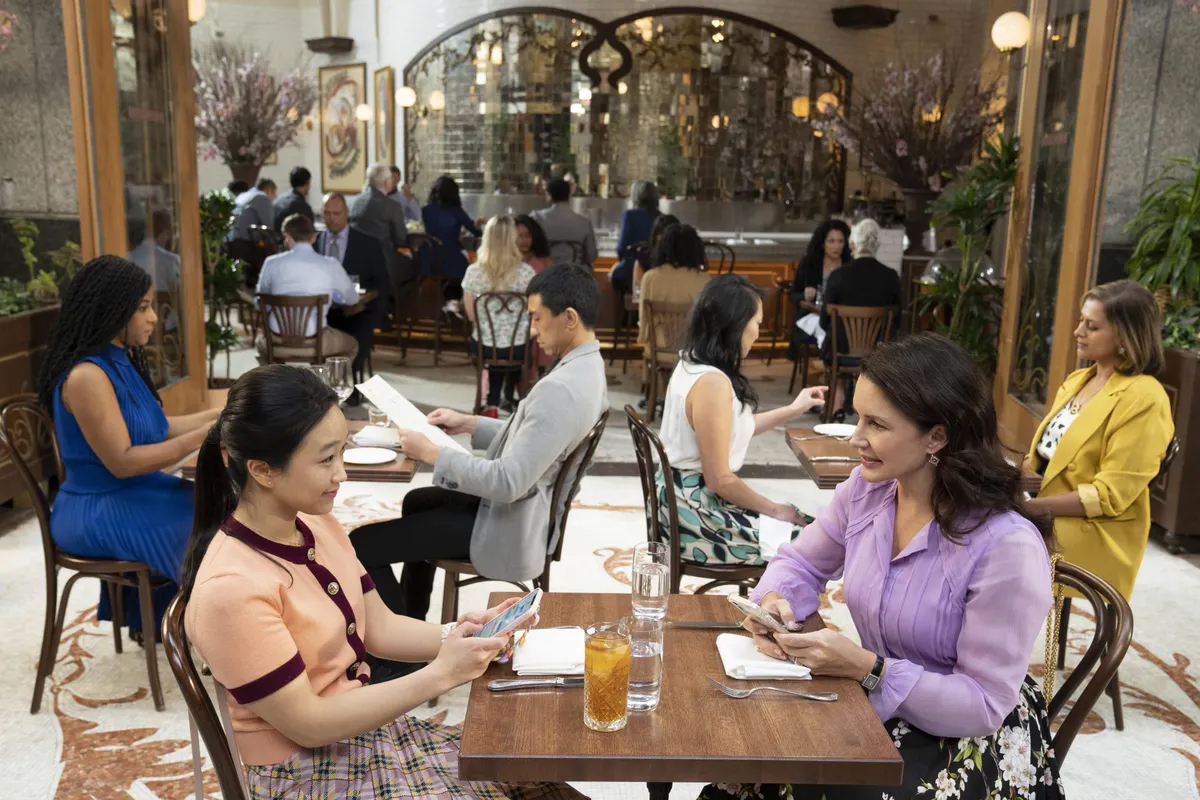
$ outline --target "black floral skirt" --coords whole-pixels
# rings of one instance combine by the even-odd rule
[[[950,738],[931,736],[898,718],[884,723],[904,761],[903,785],[892,787],[782,785],[710,784],[701,792],[700,800],[905,800],[991,800],[995,798],[1021,798],[1025,800],[1062,800],[1065,796],[1052,746],[1047,708],[1038,685],[1026,675],[1017,707],[1009,714],[998,731],[989,737]]]

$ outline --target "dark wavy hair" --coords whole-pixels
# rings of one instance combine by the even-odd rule
[[[940,424],[945,427],[947,444],[937,455],[931,500],[938,528],[947,539],[957,543],[997,513],[1016,512],[1036,526],[1052,553],[1056,548],[1051,516],[1033,513],[1026,505],[1020,488],[1021,468],[1009,463],[1001,452],[991,386],[969,355],[959,345],[938,334],[923,332],[880,345],[861,362],[861,375],[879,387],[900,412],[925,432]]]
[[[703,269],[706,263],[705,248],[696,229],[689,225],[676,224],[665,229],[651,257],[651,264],[656,267],[666,264],[697,270]]]
[[[453,178],[447,175],[443,175],[436,179],[431,188],[428,201],[429,205],[448,207],[461,207],[460,191],[457,183]]]
[[[64,375],[84,357],[106,353],[106,348],[126,328],[153,283],[147,272],[131,261],[114,255],[101,255],[82,267],[67,288],[62,298],[60,310],[51,329],[38,377],[38,399],[49,414],[53,415],[53,395]],[[140,346],[128,349],[130,359],[144,382],[154,395],[158,397],[145,352]]]
[[[736,274],[723,274],[712,278],[696,298],[683,351],[686,359],[694,363],[715,367],[729,378],[736,398],[745,407],[756,410],[758,406],[757,392],[741,370],[742,363],[741,338],[746,327],[758,312],[762,302],[762,293],[747,277]]]
[[[549,258],[551,254],[550,246],[543,228],[534,218],[527,214],[522,214],[515,217],[516,225],[525,227],[530,232],[532,240],[531,251],[534,256],[541,258]]]
[[[185,598],[189,597],[205,553],[218,530],[235,509],[249,479],[247,461],[258,460],[278,469],[285,468],[308,434],[338,402],[336,393],[310,370],[277,364],[256,368],[244,374],[231,387],[225,407],[200,448],[195,475],[193,529],[188,543],[180,580],[181,592]]]
[[[844,243],[841,259],[842,266],[852,261],[849,244],[851,229],[845,222],[835,219],[828,219],[821,223],[813,233],[805,253],[800,262],[798,270],[803,275],[811,279],[815,277],[818,287],[823,272],[824,254],[824,245],[829,233],[834,230],[841,232],[844,238]],[[805,285],[815,285],[807,280]]]

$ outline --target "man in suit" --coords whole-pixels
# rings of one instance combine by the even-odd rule
[[[401,255],[397,249],[408,247],[408,234],[404,211],[401,205],[389,199],[387,194],[395,190],[397,183],[387,164],[375,163],[369,169],[367,183],[351,205],[349,213],[350,222],[353,227],[377,239],[382,245],[393,287],[401,287],[416,280],[416,272],[412,259]]]
[[[542,227],[550,244],[553,264],[577,262],[581,257],[583,264],[590,267],[595,261],[598,255],[594,229],[589,219],[573,211],[569,205],[571,186],[565,178],[558,177],[550,181],[546,192],[551,206],[530,214]],[[577,243],[580,247],[580,255],[576,256],[576,248],[560,243]]]
[[[354,337],[358,344],[358,353],[352,365],[356,382],[361,382],[366,361],[373,345],[374,333],[384,316],[390,291],[390,283],[382,249],[379,241],[349,225],[349,210],[344,196],[340,193],[329,193],[323,199],[323,214],[326,230],[318,234],[315,246],[317,253],[338,261],[349,275],[354,276],[365,294],[352,306],[331,308],[328,317],[329,325]]]
[[[300,214],[311,220],[315,220],[314,212],[307,200],[307,196],[311,186],[311,172],[304,167],[299,166],[292,169],[289,176],[290,190],[277,198],[273,203],[275,226],[276,231],[281,231],[283,222],[287,217],[293,214]]]
[[[276,251],[273,204],[277,191],[275,182],[268,178],[260,178],[255,187],[235,196],[235,221],[232,231],[227,235],[228,253],[233,257],[247,262],[242,274],[248,286],[256,285],[264,260]]]
[[[383,599],[395,611],[423,620],[428,610],[437,559],[470,559],[481,575],[501,580],[527,580],[542,573],[549,548],[550,494],[566,458],[582,442],[608,405],[604,365],[594,331],[600,301],[599,289],[589,270],[573,265],[553,265],[532,279],[527,289],[531,332],[543,350],[559,358],[557,365],[537,383],[507,422],[438,408],[427,419],[452,435],[471,432],[473,447],[487,450],[481,457],[450,448],[440,448],[422,434],[402,430],[400,435],[405,455],[434,466],[433,486],[410,491],[404,498],[402,518],[359,528],[351,537],[360,560],[372,575]],[[403,582],[396,582],[390,565],[405,562]]]

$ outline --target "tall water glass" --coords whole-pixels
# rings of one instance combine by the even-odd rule
[[[345,357],[331,357],[326,359],[325,364],[327,375],[327,382],[337,395],[342,404],[354,393],[354,386],[350,359]]]
[[[622,730],[627,724],[628,699],[630,664],[630,638],[619,623],[595,623],[586,630],[584,677],[584,720],[586,726],[596,731],[609,732]]]
[[[665,624],[662,619],[643,617],[626,617],[621,620],[621,628],[629,637],[631,654],[629,675],[628,708],[633,711],[653,711],[659,705],[663,674],[663,635]]]
[[[637,545],[635,549],[632,571],[632,608],[635,616],[662,619],[666,616],[671,582],[669,552],[667,543],[650,542]]]

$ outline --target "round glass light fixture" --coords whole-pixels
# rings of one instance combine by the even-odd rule
[[[188,10],[188,19],[191,24],[196,24],[205,16],[206,10],[206,0],[188,0],[187,6]]]
[[[806,96],[794,98],[791,106],[793,115],[798,118],[808,118],[810,111],[810,99]]]
[[[417,97],[416,90],[408,86],[401,86],[395,93],[396,102],[403,108],[409,108],[416,104]]]
[[[444,109],[446,105],[446,98],[444,93],[440,90],[433,90],[429,96],[429,107],[435,111],[439,111]]]
[[[373,116],[371,108],[368,104],[362,103],[357,106],[355,110],[355,115],[358,120],[365,122],[371,120],[372,116]]]
[[[826,92],[817,97],[817,108],[820,114],[831,115],[837,112],[839,101],[837,95],[832,92]]]
[[[1002,52],[1008,53],[1025,46],[1030,38],[1031,26],[1029,18],[1023,13],[1019,11],[1011,11],[1000,15],[992,26],[991,35],[994,45]]]

